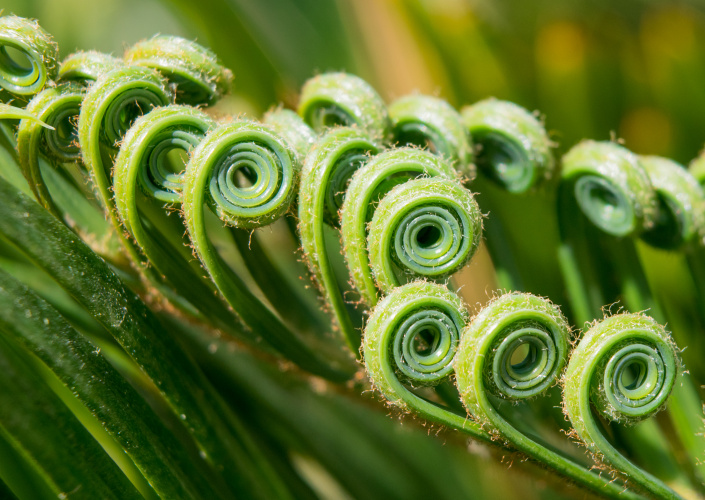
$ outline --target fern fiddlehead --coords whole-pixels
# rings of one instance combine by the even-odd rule
[[[207,235],[204,206],[208,206],[212,212],[228,225],[243,229],[252,229],[271,223],[287,211],[294,197],[299,168],[296,154],[289,144],[265,126],[250,121],[237,121],[218,126],[195,148],[186,169],[183,191],[183,212],[190,239],[196,253],[221,293],[246,324],[278,350],[307,370],[335,378],[341,377],[341,372],[322,360],[302,339],[284,325],[280,319],[255,297],[245,283],[226,265]]]
[[[438,178],[412,180],[396,187],[382,199],[376,209],[369,227],[368,248],[371,269],[378,287],[385,294],[401,284],[403,280],[420,276],[435,279],[442,279],[461,269],[472,257],[478,247],[482,233],[482,215],[471,193],[454,180]]]
[[[99,200],[118,234],[122,236],[122,232],[119,219],[115,209],[112,190],[112,180],[113,160],[121,140],[136,118],[154,107],[163,106],[171,102],[171,96],[166,87],[166,83],[154,70],[133,66],[126,66],[113,69],[102,75],[90,87],[81,106],[78,124],[78,136],[83,162],[97,191]],[[140,252],[128,239],[123,237],[124,247],[133,262],[140,264]]]
[[[640,161],[648,175],[658,200],[658,213],[653,228],[643,233],[640,237],[651,246],[668,250],[680,250],[684,255],[692,282],[695,287],[695,303],[702,319],[705,303],[705,270],[703,244],[705,232],[705,193],[695,177],[682,166],[675,162],[664,158],[652,156],[641,156]],[[669,414],[694,474],[697,482],[703,483],[702,459],[705,455],[705,446],[692,436],[702,434],[705,430],[702,417],[702,406],[693,374],[684,374],[682,383],[675,387],[669,408]],[[702,349],[699,337],[692,335],[690,328],[681,327],[669,320],[675,338],[679,344],[691,347],[684,355],[688,366],[697,369]],[[643,304],[652,307],[652,315],[662,322],[672,319],[670,306],[662,295],[657,298],[646,292],[640,303],[629,304],[635,310]],[[665,307],[659,307],[662,301]],[[654,289],[653,295],[658,295]]]
[[[641,233],[644,229],[652,228],[657,211],[655,196],[647,174],[640,165],[637,156],[616,143],[584,141],[571,149],[563,158],[562,182],[567,183],[572,187],[575,200],[585,216],[596,226],[608,234],[618,237]]]
[[[602,494],[617,498],[627,495],[621,486],[609,482],[567,458],[544,446],[520,431],[500,413],[492,397],[513,401],[523,400],[539,395],[558,381],[568,358],[570,327],[558,308],[545,299],[527,294],[513,292],[493,300],[469,323],[463,334],[454,363],[458,388],[462,400],[468,411],[488,432],[508,442],[511,446],[582,485]]]
[[[392,124],[393,140],[399,146],[413,145],[426,148],[433,153],[439,155],[452,165],[465,179],[470,180],[474,175],[472,139],[463,125],[460,114],[445,101],[435,97],[424,95],[410,95],[398,99],[389,105],[389,113]]]
[[[545,183],[553,175],[555,164],[551,151],[552,144],[544,126],[532,113],[513,103],[495,99],[487,99],[461,109],[462,120],[475,145],[475,160],[479,174],[473,182],[473,187],[480,192],[479,202],[483,211],[495,214],[486,222],[487,244],[497,275],[500,288],[511,290],[522,290],[527,288],[525,272],[516,256],[522,253],[520,245],[515,242],[524,234],[508,234],[508,229],[500,223],[504,218],[515,216],[520,203],[523,207],[529,200],[527,195]],[[516,196],[523,196],[519,203]]]
[[[655,191],[659,204],[658,214],[652,228],[640,235],[650,245],[667,249],[676,249],[691,245],[698,241],[703,236],[705,227],[705,193],[695,177],[688,172],[684,167],[668,159],[654,156],[641,156],[639,161],[644,168]]]
[[[652,293],[633,240],[637,236],[660,239],[662,245],[677,244],[680,230],[677,226],[666,229],[664,225],[671,224],[666,191],[676,184],[677,175],[673,174],[669,186],[661,184],[660,193],[655,190],[648,171],[637,157],[623,147],[610,143],[596,143],[587,141],[573,148],[564,158],[563,182],[559,190],[560,221],[563,241],[559,255],[574,312],[579,321],[584,322],[601,316],[601,305],[621,298],[630,311],[648,311],[661,323],[668,321],[660,304]],[[686,377],[683,385],[675,388],[672,407],[676,413],[668,413],[672,418],[680,412],[687,415],[701,412],[700,406],[689,396],[697,391]],[[654,421],[648,421],[649,432],[637,429],[643,436],[633,444],[636,453],[649,457],[649,449],[640,449],[640,442],[646,437],[654,447],[670,446]],[[681,425],[678,432],[682,439],[674,445],[681,446],[692,441],[690,435],[702,431],[702,423],[695,419],[690,419],[687,424]],[[693,473],[697,473],[697,459],[690,457],[688,465]],[[674,480],[687,469],[681,465],[673,468]],[[668,233],[672,239],[669,244],[664,238]],[[682,195],[669,194],[684,201]],[[662,164],[650,168],[665,168]]]
[[[558,194],[559,223],[562,241],[559,251],[559,260],[577,323],[584,323],[600,316],[602,306],[610,301],[602,294],[613,285],[604,282],[610,273],[596,271],[598,267],[609,268],[608,264],[600,260],[599,252],[590,251],[597,236],[590,237],[589,233],[595,226],[608,235],[619,238],[639,234],[653,226],[657,211],[656,197],[648,177],[635,155],[616,143],[585,141],[573,147],[564,157],[561,183]]]
[[[233,77],[232,72],[221,64],[215,54],[208,49],[194,42],[180,37],[163,35],[159,35],[137,43],[128,49],[124,56],[126,63],[156,69],[174,86],[174,93],[176,102],[192,105],[209,105],[214,103],[230,90]]]
[[[79,114],[80,106],[85,94],[83,88],[75,84],[64,84],[56,87],[45,89],[32,99],[26,109],[53,127],[53,130],[48,130],[34,120],[22,120],[18,129],[17,140],[18,155],[23,174],[38,201],[56,216],[62,219],[63,215],[53,200],[41,172],[39,155],[43,152],[53,163],[74,162],[80,160],[80,150],[77,143],[76,130],[76,121]]]
[[[516,401],[536,396],[557,382],[567,361],[569,328],[560,311],[548,301],[528,294],[510,293],[494,300],[468,324],[468,316],[461,299],[441,285],[419,281],[396,288],[377,303],[366,326],[363,347],[365,364],[374,386],[394,405],[440,424],[449,426],[481,441],[504,443],[594,491],[613,498],[641,498],[634,494],[536,442],[519,431],[498,412],[493,399],[497,397]],[[462,415],[423,396],[417,389],[446,382],[454,373],[463,402],[472,418]],[[524,360],[514,363],[515,353],[528,346]]]
[[[0,20],[0,87],[14,96],[31,96],[42,90],[46,83],[55,77],[57,69],[58,47],[51,36],[39,26],[38,22],[15,16],[2,16]],[[19,61],[8,53],[9,48],[25,60]]]
[[[412,178],[423,176],[442,176],[449,179],[455,179],[455,171],[445,162],[438,157],[428,152],[412,148],[400,148],[383,152],[373,158],[353,175],[341,212],[341,226],[344,245],[344,252],[353,282],[364,303],[374,305],[378,299],[377,288],[370,268],[369,255],[367,248],[368,224],[372,218],[374,205],[385,194],[395,186]]]
[[[184,165],[180,159],[173,159],[174,151],[180,151],[188,154],[216,125],[214,121],[198,109],[179,105],[173,105],[156,109],[138,118],[123,139],[120,150],[115,160],[113,184],[115,205],[124,228],[140,249],[140,263],[143,269],[152,266],[147,272],[154,280],[161,280],[153,273],[152,268],[170,284],[173,289],[197,308],[200,313],[226,331],[233,333],[234,318],[218,300],[214,298],[212,284],[201,279],[202,269],[192,258],[183,236],[184,228],[179,218],[166,212],[163,207],[170,207],[172,211],[180,207]]]
[[[80,51],[71,54],[64,59],[61,63],[58,71],[57,80],[61,82],[74,82],[86,86],[95,81],[103,74],[118,67],[125,65],[124,61],[111,55],[96,51]]]
[[[79,141],[84,163],[91,173],[92,178],[98,189],[106,208],[113,209],[111,192],[112,178],[112,160],[110,156],[116,152],[119,143],[136,118],[153,108],[169,104],[172,98],[166,86],[166,82],[153,70],[135,66],[114,69],[102,75],[91,87],[84,100],[79,117]]]
[[[298,112],[311,127],[319,133],[327,128],[337,126],[357,126],[368,134],[373,139],[379,141],[390,140],[390,122],[386,106],[378,94],[367,82],[356,76],[344,73],[324,73],[307,81],[302,88]]]
[[[658,217],[653,228],[642,235],[642,239],[654,247],[670,250],[682,250],[686,257],[701,306],[705,305],[705,270],[703,244],[705,236],[705,191],[694,175],[676,162],[660,157],[647,156],[640,159],[649,176],[659,201]]]
[[[338,127],[327,132],[319,139],[306,157],[301,176],[298,210],[300,239],[305,259],[314,278],[320,289],[326,303],[331,309],[346,341],[352,352],[357,352],[359,345],[359,336],[346,309],[343,297],[333,273],[333,268],[325,241],[325,231],[324,224],[334,227],[340,226],[339,213],[352,175],[368,161],[371,155],[379,153],[382,147],[361,130],[348,127]]]
[[[295,194],[295,189],[300,167],[296,161],[296,154],[287,143],[264,126],[247,120],[219,126],[202,141],[194,152],[186,171],[184,194],[185,210],[188,214],[205,202],[219,218],[230,225],[244,229],[252,229],[263,226],[275,221],[288,210]],[[196,250],[200,255],[199,243],[195,242]]]
[[[366,368],[374,386],[393,404],[405,410],[413,410],[423,417],[460,430],[475,438],[489,442],[492,437],[479,424],[412,392],[407,386],[418,387],[433,386],[450,379],[454,369],[453,360],[459,344],[462,332],[468,320],[468,314],[462,300],[443,286],[433,283],[418,281],[397,288],[380,300],[373,310],[365,328],[363,351]]]
[[[564,385],[564,409],[579,437],[594,455],[627,474],[628,480],[634,481],[638,486],[658,498],[680,498],[677,494],[658,479],[635,465],[618,452],[605,437],[591,411],[592,404],[609,420],[628,421],[634,422],[648,417],[663,407],[673,387],[678,369],[678,361],[674,345],[666,331],[652,319],[641,314],[621,314],[605,319],[588,330],[572,354],[565,376]],[[628,380],[630,371],[634,380]]]
[[[476,146],[476,161],[479,171],[511,193],[521,193],[539,184],[551,176],[555,166],[550,150],[551,144],[544,127],[533,114],[513,103],[494,99],[488,99],[461,109],[462,119]]]

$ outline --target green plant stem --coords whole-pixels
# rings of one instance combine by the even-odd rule
[[[686,258],[691,277],[696,290],[698,309],[701,318],[705,321],[705,250],[701,247],[687,251]]]
[[[215,284],[228,302],[248,326],[274,348],[306,370],[333,380],[345,380],[352,374],[345,360],[335,355],[338,345],[324,345],[320,338],[317,346],[313,347],[298,334],[287,327],[278,316],[257,298],[238,275],[228,266],[210,240],[207,232],[205,206],[207,206],[229,225],[246,229],[251,229],[271,223],[286,213],[294,197],[298,168],[295,152],[279,137],[267,128],[255,123],[242,120],[218,126],[196,147],[189,161],[184,178],[183,199],[184,218],[194,250]],[[227,169],[239,170],[244,165],[255,173],[256,189],[241,189],[228,183]]]
[[[324,133],[307,155],[303,166],[299,191],[298,210],[299,225],[298,230],[304,257],[314,281],[319,289],[323,301],[333,318],[350,351],[358,355],[360,344],[360,333],[346,306],[344,297],[339,286],[342,276],[336,276],[333,250],[325,243],[330,241],[330,234],[326,235],[328,228],[337,228],[341,225],[339,211],[344,201],[350,180],[354,173],[368,161],[371,155],[379,153],[382,147],[370,139],[367,134],[355,128],[339,127]]]
[[[656,312],[660,312],[651,298],[648,285],[641,271],[638,257],[634,252],[633,242],[628,238],[617,238],[605,235],[595,228],[582,214],[575,201],[572,184],[568,183],[559,187],[558,199],[559,223],[561,231],[561,242],[558,252],[559,259],[574,320],[577,324],[585,324],[603,316],[602,306],[615,302],[618,296],[610,294],[622,290],[627,308],[632,311],[642,311],[656,308]],[[662,449],[669,444],[668,440],[661,436],[650,438],[650,433],[642,433],[643,440],[631,440],[633,452],[648,457],[654,449],[659,449],[664,457],[672,457],[671,451]],[[689,482],[676,463],[668,469],[678,471],[679,475],[673,480]],[[609,265],[600,259],[604,255],[610,255],[615,258]],[[677,387],[670,405],[679,405]],[[661,433],[660,429],[654,424],[646,424],[654,431]],[[610,250],[606,250],[604,245],[609,245]]]
[[[268,255],[258,235],[236,228],[231,228],[230,232],[248,270],[259,287],[277,312],[283,318],[298,331],[313,333],[324,331],[327,327],[318,310],[312,308],[303,297],[305,291],[293,287],[277,266]]]
[[[674,346],[664,328],[650,318],[641,314],[620,314],[608,318],[594,325],[585,335],[572,354],[564,380],[564,405],[566,413],[578,435],[586,444],[591,452],[623,473],[640,488],[657,498],[676,499],[682,498],[658,478],[640,468],[623,456],[605,437],[596,418],[590,410],[593,404],[611,421],[636,421],[649,417],[665,403],[672,389],[677,373],[677,360]],[[623,383],[623,371],[634,362],[646,362],[644,372],[652,378],[652,382],[626,387]],[[651,437],[644,448],[654,447],[658,448],[662,439]],[[596,393],[600,397],[590,397]]]
[[[703,407],[693,380],[689,374],[683,374],[681,383],[675,385],[669,405],[669,415],[673,422],[673,427],[678,435],[680,445],[686,450],[690,466],[693,467],[699,479],[699,488],[703,491],[703,480],[705,476],[705,445],[696,446],[693,437],[705,433],[705,424],[703,420]],[[667,316],[652,292],[643,269],[639,255],[632,240],[628,239],[620,240],[606,236],[608,253],[613,257],[621,283],[622,296],[627,309],[633,311],[645,311],[663,325],[667,323]]]
[[[469,413],[491,433],[506,440],[512,447],[590,490],[612,498],[640,498],[636,494],[624,490],[622,485],[613,483],[524,434],[501,415],[492,396],[510,400],[521,400],[543,393],[558,377],[567,361],[569,328],[567,322],[558,309],[546,300],[531,295],[513,292],[494,299],[466,327],[454,362],[459,393]],[[511,362],[518,347],[526,343],[534,354],[527,357],[529,365],[524,367]]]

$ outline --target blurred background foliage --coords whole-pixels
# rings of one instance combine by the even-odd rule
[[[78,49],[94,49],[119,55],[128,45],[159,32],[192,38],[213,49],[235,74],[234,92],[216,106],[215,113],[259,116],[274,104],[295,107],[301,83],[316,73],[332,70],[347,70],[369,81],[387,101],[414,91],[441,96],[457,108],[491,96],[510,100],[541,114],[560,155],[583,138],[603,139],[620,138],[636,153],[664,155],[686,164],[700,152],[705,138],[702,127],[705,104],[705,8],[696,1],[670,2],[635,0],[585,2],[557,0],[134,0],[2,0],[3,12],[36,18],[58,43],[62,57]],[[512,222],[506,230],[525,275],[527,289],[561,301],[562,285],[553,252],[557,245],[554,191],[550,186],[537,193],[503,198],[490,216]],[[288,444],[304,456],[319,447],[333,446],[328,438],[305,436],[313,428],[326,430],[318,419],[328,411],[333,419],[364,409],[348,407],[344,400],[329,403],[324,412],[318,395],[299,387],[279,396],[298,401],[297,416],[292,416],[284,402],[262,414],[260,395],[245,384],[229,387],[255,421],[269,418],[302,441]],[[470,472],[478,463],[490,460],[485,450],[469,455],[451,446],[455,470],[445,471],[443,477],[478,495],[512,495],[513,485],[497,483],[507,472],[506,465],[498,463]],[[668,253],[640,248],[649,260],[649,275],[671,306],[683,308],[682,328],[702,329],[692,313],[692,292],[676,285],[685,269],[680,259]],[[464,295],[469,303],[485,302],[496,283],[487,254],[482,252],[460,276]],[[327,483],[315,462],[297,458],[301,472],[316,475],[319,492],[325,497],[368,496],[364,485]],[[408,446],[430,457],[439,451],[422,440]],[[545,498],[541,483],[524,497]],[[519,485],[527,486],[529,477],[513,474]],[[325,449],[332,461],[334,449]],[[378,422],[384,432],[385,417]]]

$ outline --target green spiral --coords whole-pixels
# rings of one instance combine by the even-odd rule
[[[407,280],[422,277],[437,279],[445,278],[462,268],[473,256],[479,244],[482,234],[482,214],[471,192],[454,180],[443,178],[428,178],[411,180],[392,189],[379,203],[369,227],[368,246],[371,268],[378,286],[383,293],[387,293]]]
[[[116,205],[129,231],[134,234],[132,222],[137,209],[134,195],[137,186],[147,196],[161,202],[173,204],[180,202],[184,171],[176,171],[168,155],[175,150],[190,153],[201,141],[209,131],[215,127],[215,122],[203,112],[195,108],[177,105],[171,105],[163,108],[157,108],[138,118],[123,139],[114,167],[114,186]],[[176,165],[177,169],[184,165]]]
[[[115,203],[122,225],[139,249],[140,262],[146,275],[159,287],[165,282],[181,297],[187,300],[208,321],[227,333],[238,335],[237,321],[216,295],[214,285],[205,278],[199,262],[194,260],[184,234],[184,225],[180,218],[168,215],[165,207],[176,208],[181,204],[185,163],[175,152],[190,153],[217,124],[203,112],[190,106],[172,105],[155,109],[137,119],[125,136],[115,162],[113,184]]]
[[[592,223],[603,231],[614,236],[637,235],[653,226],[657,211],[656,197],[646,172],[635,155],[620,145],[610,142],[584,141],[573,147],[563,158],[562,183],[562,196],[573,197],[582,212]]]
[[[34,96],[25,109],[53,128],[49,130],[36,120],[22,119],[17,132],[17,145],[19,161],[23,174],[36,197],[45,208],[61,219],[61,213],[53,201],[42,175],[40,167],[40,155],[44,155],[54,163],[77,162],[81,157],[77,135],[77,124],[80,107],[86,92],[80,85],[69,83],[45,89]]]
[[[107,152],[109,157],[115,152],[124,135],[138,117],[147,112],[152,108],[169,104],[171,97],[165,82],[156,71],[138,66],[127,66],[114,69],[100,76],[96,82],[90,87],[81,107],[78,130],[79,142],[84,164],[88,169],[106,208],[112,209],[113,205],[111,188],[112,182],[112,163],[104,164],[103,151]],[[115,218],[111,211],[111,217]]]
[[[307,81],[302,88],[298,112],[313,129],[320,133],[326,128],[336,126],[358,126],[375,140],[386,140],[390,138],[390,122],[386,106],[379,95],[367,82],[356,76],[345,73],[324,73]]]
[[[344,247],[344,252],[353,283],[365,303],[373,306],[378,300],[376,284],[371,271],[367,247],[368,231],[368,223],[372,220],[375,204],[395,186],[414,178],[425,176],[441,176],[453,180],[456,174],[454,169],[440,158],[427,151],[411,148],[399,148],[380,153],[355,172],[348,188],[341,212],[341,225]]]
[[[443,99],[425,95],[409,95],[396,100],[389,107],[389,113],[392,123],[393,139],[399,146],[414,145],[424,148],[442,157],[458,170],[464,178],[470,179],[474,178],[473,151],[472,140],[466,129],[458,112]]]
[[[175,87],[174,91],[176,102],[193,105],[205,104],[209,105],[214,103],[230,91],[233,78],[232,72],[223,66],[213,52],[195,42],[175,36],[157,35],[149,39],[137,43],[127,50],[124,57],[127,63],[156,69]]]
[[[342,205],[349,182],[354,173],[370,160],[371,155],[381,152],[381,146],[371,140],[367,134],[357,128],[339,127],[327,132],[316,142],[306,157],[302,172],[299,193],[298,215],[300,239],[305,259],[326,303],[330,306],[346,340],[353,353],[359,350],[360,334],[354,327],[346,310],[344,300],[333,272],[333,267],[325,244],[324,223],[337,228],[340,224],[339,211]]]
[[[172,205],[180,204],[184,173],[181,161],[173,161],[169,154],[175,151],[191,152],[215,126],[215,122],[201,111],[191,107],[172,105],[153,110],[145,115],[138,118],[125,136],[115,162],[113,184],[115,204],[124,227],[135,240],[145,254],[149,261],[159,268],[162,262],[166,263],[169,259],[161,258],[160,246],[154,244],[154,228],[144,226],[144,215],[140,210],[138,194],[142,193],[150,200],[156,201],[160,206],[165,204]]]
[[[545,299],[528,294],[513,292],[493,300],[473,319],[463,337],[456,361],[457,383],[464,403],[471,414],[482,421],[486,421],[489,427],[512,442],[516,433],[498,413],[488,395],[511,400],[526,399],[540,394],[557,381],[568,358],[570,327],[558,308]]]
[[[45,84],[56,76],[57,69],[58,47],[51,36],[35,21],[12,15],[0,17],[0,86],[15,96],[31,96],[41,91]],[[16,56],[7,50],[15,51]]]
[[[58,72],[58,80],[64,82],[76,82],[87,86],[95,81],[104,73],[121,66],[125,65],[124,61],[108,54],[95,51],[80,51],[67,56],[60,64]]]
[[[280,108],[269,110],[263,117],[262,122],[270,127],[277,133],[287,141],[296,152],[298,156],[299,163],[303,164],[305,158],[309,150],[315,142],[317,137],[315,132],[306,124],[300,116],[293,111],[286,109]]]
[[[679,368],[679,363],[674,344],[663,327],[647,316],[640,314],[623,314],[610,317],[596,324],[586,332],[571,356],[564,380],[564,410],[577,434],[595,456],[599,459],[610,464],[646,491],[658,498],[680,498],[658,479],[638,467],[621,455],[602,433],[601,426],[591,412],[592,404],[607,420],[623,422],[635,422],[650,416],[664,406],[674,385]]]
[[[653,227],[642,234],[642,239],[654,246],[669,249],[674,249],[690,245],[699,240],[705,233],[705,193],[695,177],[679,164],[669,159],[652,156],[642,156],[639,161],[646,171],[658,198],[658,213]]]
[[[468,315],[462,300],[443,286],[434,283],[418,281],[394,289],[375,306],[365,328],[363,351],[365,366],[375,388],[381,392],[389,402],[405,410],[413,410],[425,418],[460,430],[478,439],[489,441],[491,436],[476,423],[414,393],[407,386],[415,387],[436,385],[451,378],[453,371],[453,362]]]
[[[229,225],[246,229],[251,229],[272,223],[288,211],[295,194],[300,167],[297,161],[296,153],[288,143],[266,126],[249,121],[237,121],[216,127],[194,151],[187,170],[184,202],[186,211],[200,209],[198,203],[205,201],[216,215]]]
[[[464,330],[454,364],[458,391],[470,415],[495,437],[507,441],[510,446],[582,485],[599,493],[615,498],[636,497],[624,491],[622,486],[611,482],[589,471],[575,462],[537,442],[514,427],[498,410],[497,400],[517,401],[538,396],[557,383],[568,359],[570,327],[559,309],[548,300],[525,293],[513,292],[494,299],[477,314]]]
[[[476,148],[476,163],[479,171],[511,193],[524,192],[551,177],[555,166],[551,150],[552,145],[544,126],[536,117],[525,109],[511,102],[494,99],[486,99],[463,109],[461,113],[463,121],[472,138]]]
[[[183,215],[194,252],[227,302],[255,335],[259,335],[273,347],[306,370],[335,380],[346,379],[349,375],[341,366],[337,366],[285,325],[280,318],[267,308],[222,258],[208,236],[204,206],[208,206],[226,225],[243,229],[253,229],[273,222],[289,209],[296,190],[299,167],[296,153],[289,143],[266,126],[250,121],[241,120],[219,125],[209,133],[192,152],[184,178],[182,196]]]

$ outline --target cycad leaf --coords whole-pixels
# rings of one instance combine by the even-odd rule
[[[26,110],[9,105],[8,104],[0,103],[0,119],[27,119],[35,121],[47,129],[53,130],[55,128],[45,123],[34,115]]]
[[[98,443],[63,403],[33,371],[31,366],[3,339],[0,343],[0,369],[3,375],[0,381],[0,429],[14,446],[37,470],[52,491],[60,498],[80,491],[80,498],[141,498],[138,492]]]
[[[0,307],[4,314],[0,318],[0,330],[4,336],[12,338],[39,358],[79,399],[101,423],[107,432],[115,438],[159,494],[165,498],[213,498],[213,489],[201,474],[187,474],[194,466],[174,438],[140,396],[100,354],[100,350],[84,338],[51,306],[5,272],[0,270]]]

